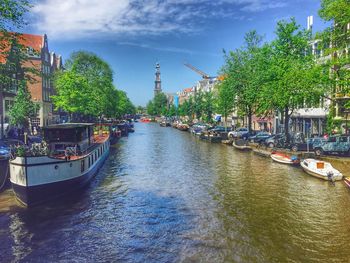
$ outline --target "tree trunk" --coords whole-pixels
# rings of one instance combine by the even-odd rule
[[[289,112],[289,108],[287,107],[285,107],[284,112],[284,126],[286,141],[286,143],[289,143],[290,142],[289,129],[289,121],[290,117]]]
[[[250,107],[248,109],[248,130],[250,134],[252,130],[252,111]]]

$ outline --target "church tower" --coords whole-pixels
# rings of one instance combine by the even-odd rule
[[[159,63],[156,64],[155,81],[154,96],[155,96],[160,93],[162,92],[161,86],[160,71],[160,67]]]

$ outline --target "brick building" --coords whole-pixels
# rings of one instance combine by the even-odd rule
[[[62,69],[62,58],[54,53],[49,53],[48,39],[46,35],[21,34],[17,36],[18,43],[22,46],[24,52],[27,57],[21,65],[17,65],[10,74],[12,80],[11,85],[2,88],[0,94],[0,114],[3,121],[8,122],[8,113],[13,103],[14,97],[17,91],[17,84],[20,79],[26,78],[28,90],[30,91],[33,102],[39,105],[38,116],[31,119],[31,124],[40,126],[42,127],[57,122],[57,112],[53,112],[53,105],[50,96],[54,94],[54,90],[52,76],[55,71]],[[10,47],[9,46],[10,52],[0,53],[0,62],[7,64],[13,63],[11,54],[17,51]],[[27,69],[35,70],[33,72]]]

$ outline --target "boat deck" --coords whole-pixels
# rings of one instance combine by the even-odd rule
[[[109,134],[105,134],[101,135],[94,135],[94,143],[86,151],[81,154],[73,155],[68,156],[68,160],[78,160],[83,158],[86,156],[101,144],[102,144],[108,140],[109,136]],[[51,156],[51,157],[65,160],[66,158],[65,154],[63,152],[62,154],[58,154]]]

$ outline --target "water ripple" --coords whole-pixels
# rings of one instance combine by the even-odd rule
[[[162,128],[155,124],[140,124],[136,124],[136,132],[111,149],[111,154],[102,169],[88,188],[49,204],[31,209],[23,209],[16,204],[10,191],[0,195],[0,262],[7,262],[350,262],[346,248],[350,241],[350,193],[340,182],[334,186],[306,175],[298,168],[281,165],[251,153],[243,153],[224,145],[203,142],[187,133],[169,128]]]

